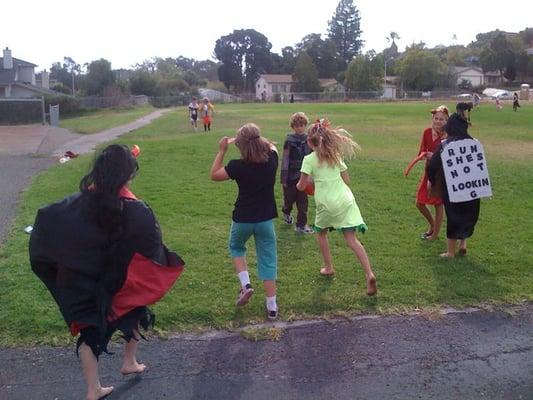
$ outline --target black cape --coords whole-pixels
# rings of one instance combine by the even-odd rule
[[[161,298],[171,287],[183,270],[184,262],[177,254],[168,250],[163,244],[159,225],[151,209],[144,202],[137,200],[130,192],[129,196],[122,198],[123,208],[123,223],[118,237],[110,238],[97,224],[91,216],[86,197],[79,193],[67,197],[59,202],[39,209],[30,239],[29,252],[32,270],[44,283],[58,305],[62,315],[73,336],[86,327],[96,327],[106,337],[110,337],[114,329],[121,329],[120,322],[128,320],[132,328],[138,327],[139,310]],[[106,348],[107,342],[100,345]],[[132,319],[132,313],[138,316]]]

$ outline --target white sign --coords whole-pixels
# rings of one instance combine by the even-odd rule
[[[480,142],[474,139],[465,139],[447,143],[441,154],[442,161],[450,202],[457,203],[469,201],[478,198],[491,197],[492,193],[485,155],[483,148]]]

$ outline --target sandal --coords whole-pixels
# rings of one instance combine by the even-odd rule
[[[467,249],[465,248],[461,248],[460,250],[459,248],[458,255],[465,256],[466,256],[467,252]]]
[[[333,268],[329,269],[326,267],[322,267],[320,270],[320,274],[323,276],[331,276],[335,275],[335,270],[334,272]]]

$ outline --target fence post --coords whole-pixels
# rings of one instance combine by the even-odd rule
[[[41,101],[42,119],[42,125],[44,125],[46,124],[45,105],[44,100],[44,96],[41,96]]]

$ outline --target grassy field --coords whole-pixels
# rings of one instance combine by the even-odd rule
[[[69,118],[60,119],[60,126],[77,133],[94,133],[117,126],[129,123],[150,113],[156,109],[150,105],[144,105],[140,106],[111,109],[105,109],[87,112],[87,113],[80,116]]]
[[[209,170],[221,135],[232,135],[243,122],[254,121],[261,127],[264,134],[282,146],[291,113],[304,110],[311,119],[326,116],[352,133],[363,149],[359,157],[349,163],[351,186],[369,229],[361,238],[367,250],[378,280],[379,294],[374,298],[367,298],[362,270],[346,247],[340,234],[329,235],[337,275],[331,279],[318,275],[321,259],[314,237],[297,235],[291,228],[277,221],[279,272],[278,301],[282,320],[361,313],[394,313],[445,306],[463,307],[468,305],[514,303],[533,300],[533,252],[531,216],[533,212],[533,106],[524,105],[516,114],[508,106],[498,113],[488,104],[473,112],[471,134],[481,140],[487,153],[494,197],[482,200],[480,219],[465,258],[448,261],[439,259],[438,254],[445,249],[445,238],[429,243],[419,239],[426,226],[414,205],[415,191],[423,165],[417,165],[407,179],[402,174],[403,169],[416,154],[423,129],[430,123],[429,111],[439,103],[350,104],[257,104],[217,106],[212,133],[191,133],[184,109],[175,109],[150,125],[122,138],[121,143],[139,144],[142,150],[139,174],[132,186],[133,191],[151,205],[159,219],[167,245],[180,253],[187,263],[186,271],[169,294],[156,307],[159,333],[210,328],[230,328],[264,320],[264,292],[256,278],[253,245],[249,246],[250,270],[257,293],[248,306],[237,310],[234,305],[238,284],[232,270],[227,245],[232,207],[237,191],[234,182],[215,183],[209,180]],[[0,345],[8,346],[25,344],[64,343],[70,340],[56,306],[45,288],[30,270],[27,253],[28,237],[22,229],[33,221],[37,208],[75,191],[92,158],[88,156],[57,166],[36,177],[22,198],[16,222],[7,241],[0,251],[0,321]],[[237,156],[236,148],[232,148],[225,161]],[[277,184],[278,209],[281,202],[281,185]],[[309,214],[312,222],[314,212],[312,199]]]

